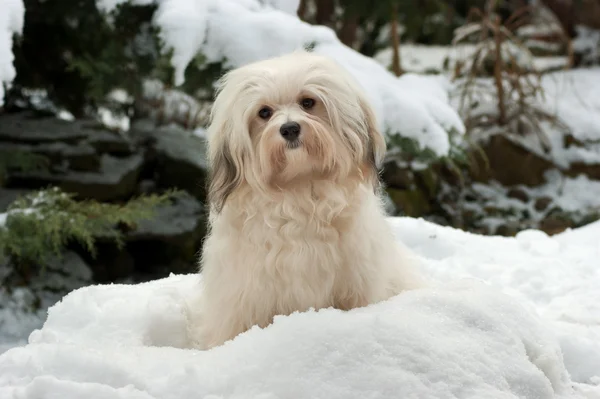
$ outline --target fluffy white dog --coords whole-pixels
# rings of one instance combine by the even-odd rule
[[[275,315],[287,315],[294,312],[331,307],[347,310],[384,300],[404,290],[421,287],[422,281],[397,243],[386,221],[381,199],[377,194],[379,183],[378,167],[385,153],[385,141],[377,129],[374,114],[357,82],[340,66],[330,59],[307,52],[295,53],[247,65],[230,72],[222,78],[213,109],[208,134],[211,171],[209,191],[210,213],[210,232],[204,244],[201,260],[202,288],[192,324],[192,338],[198,348],[209,348],[222,344],[255,325],[265,327],[271,323]]]

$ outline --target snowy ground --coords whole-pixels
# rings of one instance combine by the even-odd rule
[[[476,50],[476,46],[469,44],[461,44],[453,46],[429,45],[402,43],[400,47],[400,52],[402,67],[405,71],[413,73],[443,73],[453,75],[457,62],[463,62],[471,57]],[[534,68],[541,72],[564,68],[567,64],[567,57],[561,56],[546,56],[544,57],[534,57],[532,60]],[[392,48],[387,48],[377,53],[374,58],[383,65],[387,67],[391,67],[392,57]]]
[[[10,350],[0,356],[0,397],[42,398],[48,391],[61,398],[233,398],[303,398],[383,398],[404,397],[427,398],[577,398],[600,398],[600,268],[600,222],[550,238],[539,231],[524,231],[515,238],[478,236],[411,218],[389,219],[397,236],[421,258],[424,270],[437,287],[400,295],[386,302],[345,313],[331,309],[277,318],[273,325],[263,330],[255,328],[214,350],[203,352],[187,349],[186,300],[196,291],[197,276],[179,276],[137,285],[90,286],[73,292],[51,309],[45,326],[31,335],[27,346]]]

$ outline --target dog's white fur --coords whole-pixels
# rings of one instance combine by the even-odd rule
[[[208,348],[220,345],[255,325],[266,327],[276,315],[287,315],[294,312],[331,307],[347,310],[384,300],[404,290],[420,287],[423,283],[410,264],[405,252],[398,245],[386,221],[382,203],[377,193],[379,178],[377,170],[385,152],[385,142],[377,129],[374,115],[360,87],[344,69],[328,58],[305,52],[294,53],[234,69],[223,78],[213,107],[208,135],[211,172],[209,193],[210,209],[210,230],[201,256],[202,288],[193,323],[192,339],[197,347]],[[293,120],[301,125],[301,134],[298,142],[291,146],[279,133],[280,125]],[[259,110],[267,105],[274,113],[266,120],[258,116]],[[303,107],[302,99],[311,98],[316,102],[313,108]]]

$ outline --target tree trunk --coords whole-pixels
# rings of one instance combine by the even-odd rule
[[[572,1],[556,0],[542,0],[542,2],[556,17],[563,28],[568,37],[574,37],[576,33],[575,30],[575,9],[574,5]]]
[[[502,49],[502,33],[500,30],[500,18],[496,15],[494,35],[495,53],[494,78],[497,91],[498,101],[498,109],[499,117],[498,122],[502,127],[506,122],[506,110],[502,74],[503,70]]]
[[[392,53],[392,70],[396,76],[402,76],[403,72],[401,64],[400,47],[400,42],[398,32],[397,7],[394,3],[392,6],[391,25],[391,31]]]
[[[316,0],[316,11],[315,20],[316,24],[320,25],[331,26],[333,23],[333,18],[335,10],[335,4],[334,0]]]
[[[307,11],[307,6],[308,0],[301,0],[298,7],[297,13],[298,17],[302,20],[305,20],[306,16],[305,15]]]
[[[354,15],[348,15],[343,22],[343,25],[338,34],[340,41],[349,47],[353,47],[356,40],[359,18],[358,16]]]

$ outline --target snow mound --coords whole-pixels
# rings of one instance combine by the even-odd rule
[[[597,398],[600,398],[600,289],[600,269],[598,262],[600,258],[600,221],[550,237],[542,231],[528,230],[518,233],[516,237],[482,236],[465,232],[448,227],[442,227],[419,219],[401,218],[391,218],[390,222],[398,238],[423,259],[422,270],[436,281],[444,282],[464,278],[476,278],[488,282],[491,286],[515,297],[524,305],[532,308],[543,318],[559,340],[571,378],[576,382],[597,384]]]
[[[0,356],[0,397],[45,398],[49,393],[62,399],[89,397],[106,398],[290,398],[406,398],[600,398],[600,268],[600,222],[551,237],[540,231],[523,231],[513,238],[481,236],[411,218],[388,219],[398,239],[414,251],[424,271],[435,283],[434,287],[404,293],[384,302],[348,312],[328,309],[279,317],[266,329],[255,328],[208,352],[189,349],[187,307],[198,293],[198,275],[181,275],[137,285],[89,286],[72,292],[50,309],[45,325],[30,335],[28,345],[11,349]]]
[[[347,312],[329,309],[280,317],[267,329],[255,328],[220,347],[205,352],[187,349],[185,301],[195,290],[196,276],[172,276],[166,279],[133,286],[116,285],[87,287],[73,292],[51,309],[44,328],[31,334],[29,346],[10,350],[0,357],[0,397],[39,398],[46,392],[63,399],[87,397],[150,398],[285,398],[292,394],[294,398],[385,398],[404,397],[437,398],[481,397],[492,398],[532,398],[578,397],[572,389],[559,346],[535,315],[508,297],[481,283],[469,282],[450,284],[442,288],[422,290],[402,294],[382,303]]]
[[[0,106],[2,106],[4,101],[4,84],[10,84],[15,77],[16,73],[13,64],[14,57],[12,53],[13,35],[21,33],[23,27],[25,10],[22,0],[0,0],[0,27]]]
[[[183,84],[185,68],[199,51],[206,57],[207,62],[222,63],[227,68],[233,68],[257,61],[285,54],[306,47],[313,47],[314,52],[331,57],[349,70],[364,88],[378,117],[381,130],[389,135],[399,135],[414,139],[423,148],[429,148],[439,155],[446,155],[450,147],[448,131],[464,132],[464,127],[458,115],[448,103],[447,95],[440,96],[431,93],[431,89],[421,90],[422,85],[414,85],[415,78],[409,75],[397,78],[378,62],[355,51],[340,42],[333,31],[327,27],[310,25],[300,20],[292,10],[297,9],[297,1],[287,0],[221,0],[217,2],[204,0],[155,0],[159,5],[154,23],[161,28],[161,34],[167,48],[173,48],[172,64],[175,70],[175,84]],[[98,8],[109,11],[124,0],[97,0]],[[439,85],[434,91],[440,91],[440,79],[422,79],[428,87]],[[134,3],[145,4],[151,0],[130,0]]]

